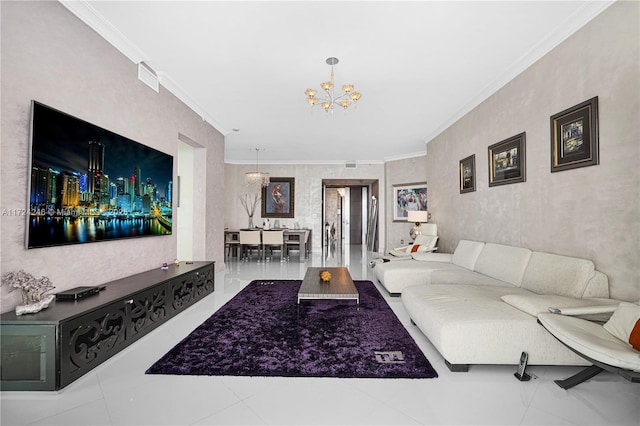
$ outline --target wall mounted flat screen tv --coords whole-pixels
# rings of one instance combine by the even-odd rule
[[[27,238],[27,248],[34,248],[103,241],[135,237],[168,235],[172,233],[172,191],[173,157],[169,155],[32,100],[31,135],[31,152]]]

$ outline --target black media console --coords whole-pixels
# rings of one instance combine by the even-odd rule
[[[166,270],[159,268],[103,284],[106,288],[97,294],[78,300],[58,300],[39,313],[17,316],[14,311],[0,315],[0,344],[1,350],[0,373],[0,390],[59,390],[77,379],[177,314],[214,291],[214,262],[196,262],[189,264],[182,263],[179,267],[172,265]]]

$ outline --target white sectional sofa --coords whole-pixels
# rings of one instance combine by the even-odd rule
[[[532,251],[524,248],[490,243],[461,240],[453,254],[418,253],[410,260],[375,264],[374,275],[393,296],[399,294],[412,320],[439,351],[452,371],[467,371],[470,364],[518,364],[522,350],[528,352],[530,364],[547,365],[590,365],[585,360],[566,348],[537,323],[537,313],[548,312],[549,307],[561,308],[600,305],[616,305],[621,302],[609,299],[608,280],[605,274],[595,270],[594,263],[589,260]]]

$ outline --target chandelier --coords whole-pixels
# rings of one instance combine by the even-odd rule
[[[260,185],[264,187],[268,186],[270,182],[270,178],[269,173],[263,173],[259,172],[258,161],[258,154],[260,150],[259,148],[255,148],[256,154],[256,171],[250,172],[245,173],[245,183],[248,185]]]
[[[324,97],[320,98],[316,97],[316,90],[308,88],[305,92],[307,102],[313,107],[318,104],[328,113],[333,113],[334,105],[337,105],[341,107],[346,111],[351,105],[355,105],[361,97],[361,93],[354,91],[354,84],[346,84],[342,86],[342,93],[338,95],[334,94],[334,75],[333,66],[340,61],[335,57],[331,57],[326,60],[327,64],[331,65],[331,70],[330,81],[319,84],[324,92]]]

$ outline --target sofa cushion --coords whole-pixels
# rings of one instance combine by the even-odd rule
[[[589,281],[582,297],[585,298],[610,298],[608,278],[609,277],[601,272],[596,270],[593,277]]]
[[[550,294],[571,297],[582,298],[588,285],[589,281],[594,275],[595,268],[593,263],[589,260],[545,253],[539,252],[533,252],[525,271],[522,282],[521,287],[539,294]]]
[[[480,273],[496,279],[520,286],[527,265],[532,252],[529,249],[505,245],[490,243],[486,243],[483,248],[475,264],[474,270]]]
[[[582,299],[563,296],[532,294],[511,294],[502,296],[502,300],[506,303],[530,315],[535,316],[541,313],[548,313],[550,307],[557,309],[593,306],[617,306],[620,302],[615,300],[598,298],[586,299]]]
[[[413,253],[412,258],[417,261],[430,262],[441,262],[452,263],[452,254],[446,253],[434,253],[431,252],[427,253]]]
[[[640,351],[640,306],[632,303],[622,302],[618,307],[611,317],[608,322],[604,324],[604,328],[613,335],[624,342],[629,344]]]
[[[485,244],[483,242],[479,242],[467,240],[460,240],[452,256],[452,263],[467,269],[473,271],[476,262]]]
[[[378,263],[373,270],[376,277],[381,284],[392,294],[401,293],[405,287],[413,285],[421,285],[430,284],[431,280],[431,274],[434,270],[441,269],[454,269],[464,271],[464,269],[451,263],[445,262],[421,262],[410,260],[393,262]]]
[[[455,269],[448,269],[434,270],[431,274],[430,284],[470,284],[480,286],[489,286],[514,287],[513,284],[503,281],[475,272],[458,267]]]

